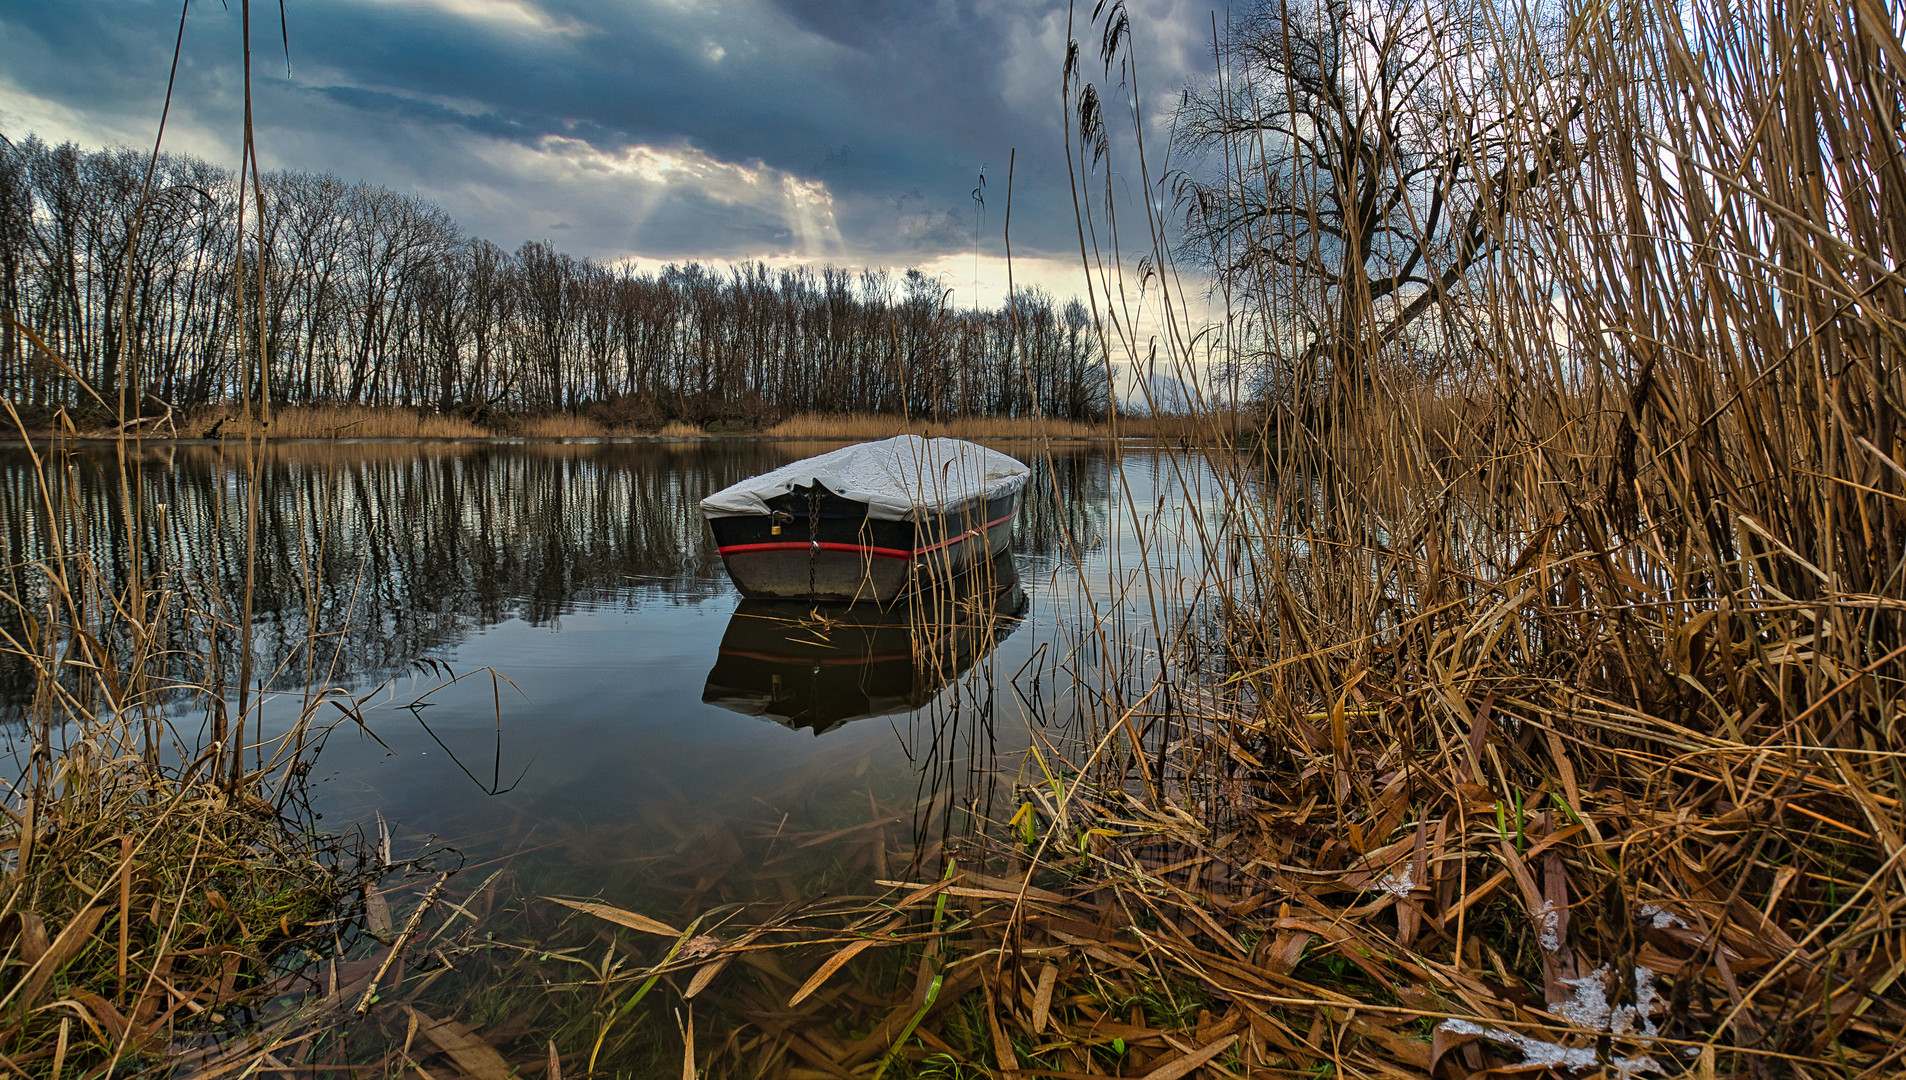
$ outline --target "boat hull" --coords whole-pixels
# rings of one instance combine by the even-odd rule
[[[820,734],[857,719],[907,712],[925,706],[1015,629],[1028,604],[1009,551],[965,573],[947,588],[916,593],[892,605],[823,606],[804,601],[744,599],[732,615],[704,689],[703,702]]]
[[[976,499],[947,511],[924,515],[920,521],[891,521],[868,517],[866,506],[819,486],[796,489],[768,502],[768,513],[709,517],[709,525],[728,572],[742,594],[747,598],[888,603],[934,581],[948,580],[1006,549],[1021,496],[1018,491],[989,500]]]

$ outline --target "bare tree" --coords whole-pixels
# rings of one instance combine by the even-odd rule
[[[1444,308],[1472,271],[1501,252],[1503,209],[1525,192],[1548,183],[1573,160],[1568,136],[1584,105],[1573,74],[1542,65],[1543,8],[1498,6],[1498,0],[1263,0],[1218,35],[1219,75],[1212,84],[1184,95],[1175,139],[1190,159],[1174,179],[1185,221],[1184,247],[1258,323],[1266,380],[1309,405],[1319,395],[1344,408],[1373,385],[1369,359],[1385,353],[1418,319]]]

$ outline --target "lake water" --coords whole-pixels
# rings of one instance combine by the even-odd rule
[[[952,600],[881,618],[856,609],[743,603],[726,577],[697,505],[708,493],[831,445],[721,440],[590,444],[284,444],[254,459],[238,447],[191,444],[147,448],[123,473],[110,447],[48,456],[37,468],[24,450],[0,451],[0,586],[24,603],[0,609],[0,629],[19,637],[21,614],[49,601],[35,562],[58,550],[81,553],[121,590],[135,565],[164,566],[172,721],[185,746],[206,739],[206,612],[222,613],[217,649],[230,680],[245,578],[244,513],[255,489],[260,514],[251,625],[267,735],[283,734],[303,709],[331,727],[302,794],[326,831],[360,834],[419,868],[385,880],[398,919],[439,870],[463,869],[446,895],[456,910],[404,989],[429,1011],[474,1023],[511,1056],[538,1060],[549,1038],[571,1053],[599,1039],[615,990],[590,980],[605,928],[546,899],[584,896],[683,925],[716,907],[875,891],[875,881],[938,876],[949,841],[1013,813],[1016,784],[1040,779],[1026,748],[1089,745],[1159,667],[1156,625],[1184,627],[1208,565],[1194,556],[1195,509],[1212,516],[1221,496],[1203,463],[1165,451],[1092,444],[1001,446],[1034,468],[1008,557]],[[612,1072],[680,1072],[673,997],[656,994],[601,1051]],[[32,681],[19,658],[0,655],[0,738],[21,770]],[[751,1015],[738,986],[696,1000],[703,1019]],[[309,707],[306,686],[336,686],[361,726],[333,704]],[[387,947],[347,936],[342,954],[371,966]]]
[[[770,830],[793,836],[886,819],[894,828],[871,852],[860,836],[842,873],[893,873],[885,853],[929,854],[933,837],[987,808],[1005,755],[1008,783],[1034,730],[1057,736],[1089,724],[1143,668],[1161,581],[1173,580],[1187,506],[1211,501],[1207,475],[1166,452],[1089,444],[1005,446],[1035,470],[1005,570],[1021,584],[984,613],[966,606],[922,646],[919,626],[868,626],[826,610],[746,611],[724,573],[696,504],[704,495],[828,445],[727,440],[596,444],[275,444],[256,471],[261,520],[253,619],[257,668],[275,692],[264,713],[271,731],[295,718],[308,682],[348,688],[369,724],[334,727],[309,783],[312,803],[330,825],[389,831],[396,854],[448,844],[467,863],[517,856],[543,864],[547,887],[580,894],[641,890],[643,861],[695,834],[727,848]],[[148,447],[131,475],[145,560],[169,564],[175,641],[193,654],[202,628],[187,612],[230,609],[243,590],[243,514],[253,471],[237,446]],[[50,530],[32,465],[22,450],[0,456],[0,551],[14,596],[39,596],[31,564],[58,540],[125,580],[133,541],[118,466],[106,450],[49,458],[40,473],[74,507]],[[18,716],[28,682],[19,662],[0,659],[0,708]],[[186,732],[203,723],[205,702],[181,691],[173,706]],[[191,660],[174,672],[186,684],[203,677]],[[237,641],[224,633],[227,666]]]

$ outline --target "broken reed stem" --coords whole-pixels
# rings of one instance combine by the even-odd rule
[[[362,1017],[368,1012],[375,1001],[382,982],[401,953],[416,933],[426,915],[451,877],[452,872],[444,872],[425,894],[408,920],[374,975],[354,1010],[355,1015]]]

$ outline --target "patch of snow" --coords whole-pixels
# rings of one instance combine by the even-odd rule
[[[1505,1029],[1486,1028],[1467,1020],[1452,1018],[1440,1024],[1442,1029],[1458,1034],[1476,1035],[1497,1043],[1512,1046],[1523,1054],[1523,1064],[1560,1067],[1576,1070],[1592,1068],[1598,1064],[1595,1051],[1587,1048],[1569,1048]]]
[[[1412,878],[1411,867],[1406,864],[1400,874],[1392,873],[1387,875],[1376,883],[1376,888],[1399,898],[1407,898],[1415,887]]]
[[[1647,1041],[1659,1034],[1652,1018],[1659,995],[1651,969],[1637,966],[1634,971],[1636,1004],[1610,1007],[1606,994],[1610,970],[1605,964],[1586,976],[1561,981],[1573,989],[1573,999],[1550,1003],[1549,1010],[1575,1027],[1594,1034],[1631,1035]],[[1568,1047],[1501,1028],[1486,1027],[1464,1018],[1449,1018],[1438,1027],[1456,1034],[1478,1036],[1516,1049],[1524,1055],[1522,1064],[1584,1070],[1600,1065],[1594,1049]],[[1622,1078],[1664,1071],[1656,1060],[1645,1054],[1614,1058],[1607,1064]]]
[[[1534,914],[1539,933],[1540,943],[1545,952],[1552,953],[1559,951],[1561,944],[1559,930],[1560,923],[1559,914],[1552,901],[1545,899]]]
[[[1682,918],[1653,904],[1642,904],[1637,912],[1640,918],[1651,921],[1652,926],[1657,929],[1678,928],[1687,928],[1689,924]]]
[[[1549,1002],[1549,1009],[1574,1026],[1595,1031],[1610,1030],[1610,1010],[1606,997],[1606,979],[1610,970],[1605,965],[1586,976],[1560,980],[1563,984],[1574,988],[1574,1000]]]
[[[1625,1034],[1635,1030],[1635,1025],[1638,1020],[1643,1034],[1652,1037],[1658,1035],[1658,1030],[1652,1019],[1659,993],[1654,981],[1654,973],[1646,967],[1636,966],[1635,971],[1635,989],[1636,1003],[1632,1006],[1619,1006],[1611,1018],[1610,1032],[1616,1034]]]
[[[1634,969],[1636,1004],[1611,1007],[1605,994],[1611,970],[1604,964],[1589,975],[1560,981],[1574,988],[1574,1000],[1550,1003],[1550,1010],[1577,1027],[1619,1035],[1637,1032],[1652,1038],[1659,1033],[1651,1018],[1659,993],[1654,981],[1655,975],[1649,968],[1638,966]]]

